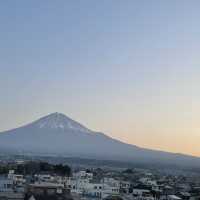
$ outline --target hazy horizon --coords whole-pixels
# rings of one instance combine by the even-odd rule
[[[200,2],[194,1],[142,1],[94,1],[90,0],[82,1],[67,1],[63,0],[57,1],[27,1],[23,0],[19,2],[9,1],[0,1],[0,18],[1,26],[0,39],[1,43],[0,76],[0,131],[18,127],[53,112],[59,112],[63,113],[93,130],[103,132],[108,135],[119,140],[142,147],[166,151],[200,156],[199,142],[200,138],[200,100],[199,87],[200,61],[198,53],[200,49],[199,42],[200,24],[199,19],[200,15],[199,10]]]

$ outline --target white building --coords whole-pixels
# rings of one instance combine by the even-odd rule
[[[24,198],[24,193],[22,192],[17,192],[13,181],[12,179],[8,179],[7,177],[0,177],[0,199],[5,199],[12,200],[16,199],[19,200],[23,200]]]
[[[45,182],[53,182],[54,181],[54,177],[48,174],[36,174],[35,177],[36,179],[37,177],[38,181]]]
[[[133,189],[133,194],[132,192],[133,196],[133,199],[136,200],[153,200],[154,199],[149,190],[143,189]]]
[[[24,178],[24,176],[19,174],[15,174],[14,171],[15,170],[10,170],[8,174],[8,179],[12,180],[14,183],[15,184],[19,185],[23,185],[26,181]]]
[[[129,193],[130,186],[131,186],[130,182],[126,181],[120,181],[120,190],[121,190],[125,193]]]
[[[93,174],[91,173],[86,173],[85,171],[81,171],[76,173],[75,174],[74,172],[73,177],[71,177],[66,180],[66,184],[67,188],[71,190],[72,193],[76,193],[81,195],[86,196],[101,198],[104,198],[110,195],[115,195],[119,194],[120,187],[120,183],[119,181],[112,178],[104,178],[101,180],[97,182],[94,182],[93,179]]]
[[[0,177],[0,192],[12,192],[13,190],[13,180],[3,177]]]
[[[88,172],[84,171],[78,171],[80,172],[73,173],[73,177],[75,178],[79,178],[79,179],[81,178],[86,179],[84,178],[91,179],[93,178],[93,173]]]

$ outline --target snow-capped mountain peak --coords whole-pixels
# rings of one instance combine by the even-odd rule
[[[190,156],[159,151],[146,149],[125,143],[107,136],[102,133],[99,133],[91,131],[82,125],[66,116],[60,113],[53,113],[38,120],[18,128],[17,128],[0,133],[0,151],[2,152],[17,153],[21,154],[25,152],[35,155],[59,155],[73,157],[88,158],[116,160],[123,161],[129,161],[137,163],[154,165],[157,162],[159,167],[161,164],[174,165],[176,166],[185,167],[189,166],[193,168],[198,168],[200,164],[200,158]]]
[[[41,118],[33,124],[39,128],[44,129],[56,129],[69,130],[85,132],[91,132],[91,131],[82,125],[75,121],[71,119],[65,115],[61,113],[56,112],[48,115],[42,118]]]

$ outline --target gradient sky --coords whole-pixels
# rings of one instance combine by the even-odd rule
[[[61,112],[82,123],[91,129],[104,132],[109,135],[126,142],[144,147],[184,153],[200,156],[200,56],[200,0],[169,0],[165,1],[155,0],[102,0],[98,1],[90,0],[50,0],[46,1],[36,0],[9,0],[0,2],[0,131],[20,126],[52,112]]]

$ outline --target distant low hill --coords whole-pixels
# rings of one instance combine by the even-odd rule
[[[29,124],[22,127],[3,132],[0,133],[0,151],[13,153],[17,154],[48,155],[66,156],[73,157],[91,158],[107,160],[126,161],[147,164],[162,164],[195,167],[200,166],[200,158],[181,154],[176,154],[172,153],[141,148],[137,146],[124,143],[99,132],[95,132],[87,128],[79,123],[60,113],[53,113]]]

